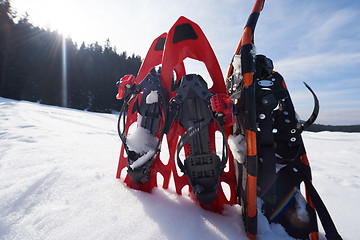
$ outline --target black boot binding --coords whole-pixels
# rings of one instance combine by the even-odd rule
[[[211,107],[210,99],[215,95],[208,90],[206,82],[199,75],[193,74],[189,74],[180,79],[179,85],[172,88],[176,91],[176,96],[170,102],[169,110],[167,116],[168,130],[177,116],[180,125],[187,129],[181,137],[177,145],[176,159],[179,167],[184,174],[188,176],[189,180],[197,199],[206,204],[210,204],[217,196],[219,180],[227,161],[228,155],[225,135],[220,118],[215,117]],[[215,153],[210,151],[208,125],[215,120],[218,124],[223,136],[223,152],[221,160]],[[179,156],[181,149],[189,142],[190,154],[183,162]]]
[[[144,184],[148,181],[150,168],[153,161],[158,153],[163,133],[159,133],[160,125],[162,118],[162,109],[167,109],[168,99],[168,94],[161,84],[159,75],[155,73],[151,73],[145,77],[145,78],[141,83],[137,85],[130,82],[120,82],[125,89],[124,98],[123,96],[124,102],[119,116],[118,125],[118,131],[120,138],[123,142],[124,148],[128,156],[128,168],[127,172],[134,183],[140,183]],[[133,114],[137,111],[140,116],[138,118],[138,128],[143,128],[143,130],[152,136],[154,141],[148,143],[146,142],[137,142],[132,145],[149,145],[147,151],[136,151],[134,147],[129,145],[129,139],[125,132],[125,120],[127,111],[130,103],[136,97],[132,113]],[[142,93],[141,101],[139,107],[138,100],[139,93]],[[150,97],[156,97],[155,101],[147,99]],[[146,137],[140,140],[146,141]],[[150,94],[154,94],[157,96],[150,96]],[[121,122],[123,123],[121,131]],[[160,137],[156,140],[155,140],[157,136]]]

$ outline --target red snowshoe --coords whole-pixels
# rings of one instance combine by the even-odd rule
[[[153,187],[158,186],[157,174],[162,174],[164,181],[162,188],[168,188],[171,174],[173,175],[176,193],[181,194],[186,186],[194,199],[198,200],[203,207],[218,212],[222,210],[224,204],[236,204],[234,165],[232,159],[228,154],[227,138],[231,130],[229,126],[234,120],[232,113],[232,105],[226,93],[225,83],[217,60],[205,36],[199,26],[184,17],[180,17],[167,34],[162,35],[154,41],[139,71],[137,78],[126,76],[120,81],[118,98],[122,98],[124,102],[119,119],[119,134],[123,144],[120,156],[117,178],[120,178],[122,170],[127,166],[127,174],[124,181],[130,187],[150,192]],[[183,62],[188,57],[204,63],[213,82],[213,86],[209,90],[207,84],[201,76],[194,74],[186,75]],[[159,159],[159,153],[162,139],[165,133],[169,152],[169,159]],[[140,134],[129,134],[129,126],[137,120],[137,131],[141,131],[142,140],[137,141],[132,140],[132,136]],[[221,149],[216,149],[215,136],[216,130],[222,134],[222,142]],[[160,76],[156,73],[147,75],[150,70],[161,63],[161,72]],[[158,97],[159,101],[149,103],[150,93]],[[139,145],[145,145],[146,149],[142,147],[137,150],[132,141]],[[228,185],[228,193],[224,193],[223,185]],[[185,153],[184,160],[180,156],[183,148]],[[227,163],[228,170],[223,172]],[[173,80],[173,71],[177,73]],[[220,158],[217,152],[223,152]]]

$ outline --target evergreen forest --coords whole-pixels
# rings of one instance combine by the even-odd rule
[[[57,32],[35,26],[29,22],[29,15],[19,16],[12,8],[9,0],[0,0],[0,97],[37,102],[50,105],[61,106],[83,110],[108,113],[120,110],[121,102],[115,98],[117,91],[116,82],[123,76],[127,74],[136,75],[142,62],[141,57],[133,54],[128,56],[125,50],[118,54],[116,47],[112,46],[108,38],[102,46],[98,42],[87,45],[83,42],[80,47],[69,38],[65,38]],[[360,125],[350,126],[333,126],[314,124],[307,131],[331,131],[360,132]],[[66,78],[66,84],[63,83]]]
[[[97,112],[111,112],[120,108],[120,102],[115,98],[117,91],[116,82],[126,74],[136,74],[141,64],[141,56],[129,55],[125,52],[118,53],[116,47],[112,46],[109,39],[102,45],[96,42],[85,46],[84,42],[79,46],[69,38],[65,38],[57,32],[33,26],[28,20],[29,15],[18,17],[11,7],[9,0],[0,0],[0,96],[18,100],[26,100],[50,105],[61,106]],[[65,95],[63,89],[67,90]]]

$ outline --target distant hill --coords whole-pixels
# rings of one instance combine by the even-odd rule
[[[312,125],[306,129],[306,131],[315,132],[327,131],[334,132],[360,132],[360,125],[326,125],[318,124],[314,124]]]

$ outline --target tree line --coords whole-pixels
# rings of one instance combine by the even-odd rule
[[[332,132],[360,132],[360,125],[326,125],[318,124],[314,124],[312,125],[306,129],[306,131],[315,132],[329,131]]]
[[[64,39],[62,35],[57,32],[33,26],[29,21],[27,15],[22,17],[16,22],[14,20],[17,16],[12,9],[8,0],[0,0],[0,96],[2,97],[20,100],[26,100],[59,106],[63,106],[63,79],[66,75],[67,83],[67,92],[66,97],[67,107],[98,112],[109,112],[120,109],[119,101],[114,98],[117,92],[116,82],[126,74],[136,74],[141,64],[141,57],[133,55],[127,56],[127,52],[118,53],[116,48],[112,46],[109,39],[102,46],[98,42],[85,46],[84,42],[79,46],[69,38]]]

